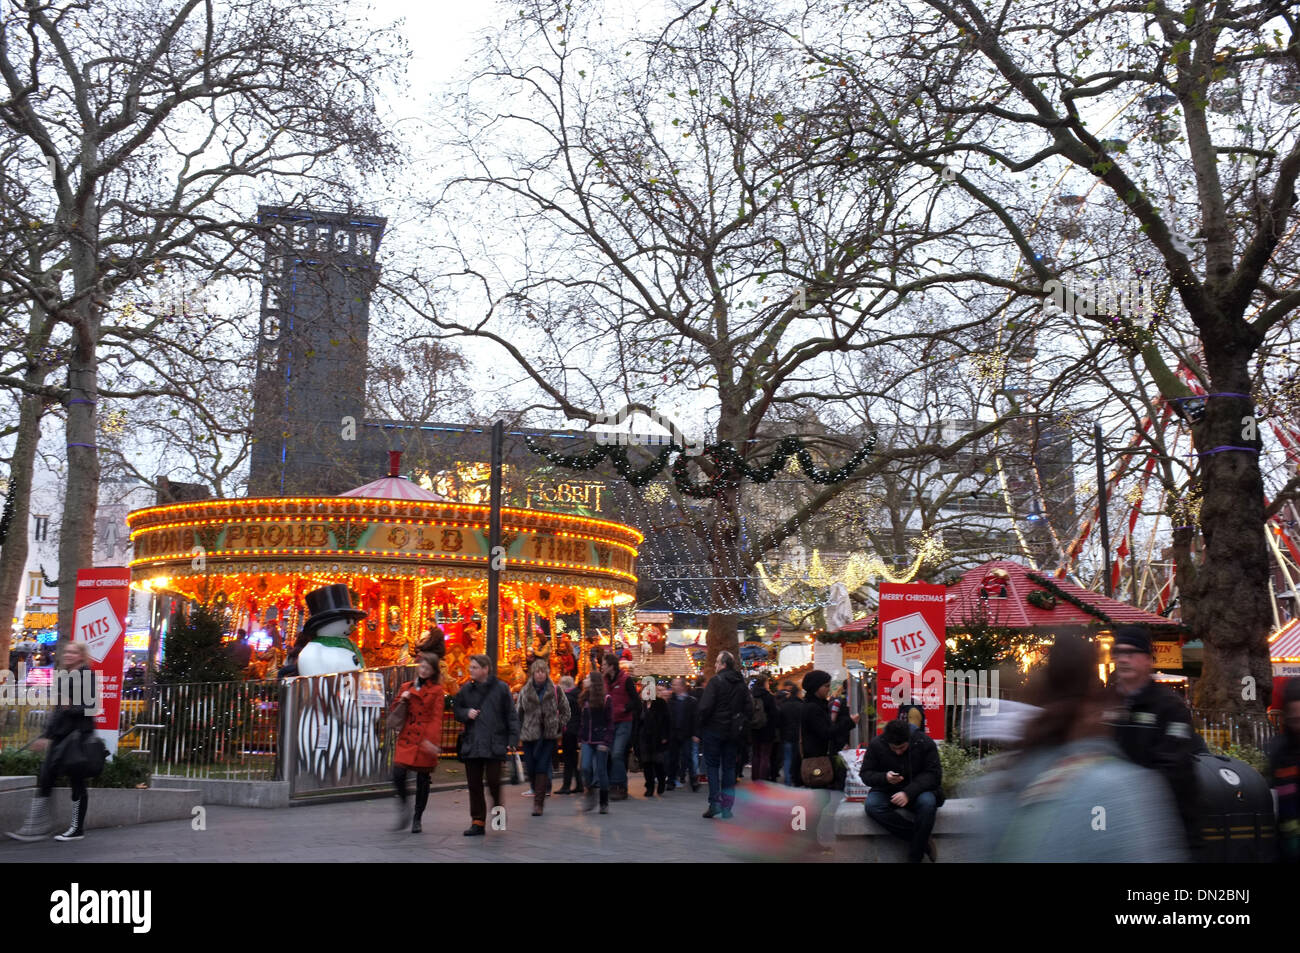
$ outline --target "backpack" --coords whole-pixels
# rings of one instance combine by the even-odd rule
[[[753,725],[755,705],[749,690],[742,680],[737,689],[740,698],[731,715],[731,739],[741,739],[746,729]]]
[[[765,704],[751,695],[750,702],[751,711],[752,711],[749,723],[749,727],[756,731],[762,730],[767,726],[768,722]]]

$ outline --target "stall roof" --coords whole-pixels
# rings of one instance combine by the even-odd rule
[[[1300,662],[1300,619],[1292,619],[1270,636],[1269,643],[1271,662]]]
[[[994,560],[973,568],[947,589],[946,626],[950,629],[959,629],[977,617],[983,606],[987,606],[989,624],[1054,634],[1072,628],[1131,624],[1147,626],[1155,636],[1176,637],[1187,632],[1184,627],[1165,618],[1086,589],[1067,579],[1059,579],[1009,560]],[[1006,597],[996,593],[984,598],[985,581],[1000,570],[1006,573]],[[1058,597],[1053,609],[1040,608],[1028,602],[1030,592],[1043,591]],[[873,616],[851,622],[838,631],[857,631],[869,628],[875,623]]]

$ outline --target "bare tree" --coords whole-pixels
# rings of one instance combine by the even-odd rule
[[[344,3],[245,0],[219,5],[198,0],[43,3],[31,0],[15,5],[0,28],[0,111],[4,148],[12,152],[30,194],[19,206],[3,209],[8,230],[27,228],[38,255],[8,254],[0,268],[0,302],[32,302],[70,330],[66,368],[67,499],[60,544],[60,579],[69,579],[90,562],[99,471],[97,404],[101,400],[99,362],[113,297],[145,276],[188,264],[200,273],[251,271],[261,256],[245,244],[258,233],[251,220],[256,198],[271,198],[280,204],[346,201],[355,168],[364,172],[394,157],[394,148],[376,116],[373,91],[400,57],[392,33],[359,20]],[[60,632],[70,631],[73,586],[60,588]],[[41,394],[41,387],[9,374],[0,383]],[[141,317],[136,332],[152,323]]]
[[[851,90],[863,135],[949,180],[954,216],[981,210],[961,242],[949,242],[945,256],[980,270],[982,280],[1023,301],[1042,300],[1063,285],[1092,317],[1090,338],[1124,338],[1164,400],[1186,410],[1194,393],[1179,365],[1213,396],[1187,418],[1195,444],[1194,478],[1200,489],[1199,519],[1173,529],[1184,620],[1207,647],[1198,703],[1216,709],[1256,709],[1266,700],[1271,679],[1266,637],[1270,622],[1264,493],[1252,369],[1265,342],[1282,331],[1300,306],[1295,280],[1294,192],[1300,168],[1300,124],[1296,120],[1300,55],[1293,9],[1278,3],[1221,4],[1193,0],[1184,4],[982,3],[973,0],[930,0],[851,9],[816,3],[811,12],[836,24],[812,56]],[[1126,305],[1112,289],[1142,281],[1154,286],[1155,307]],[[1158,326],[1177,328],[1194,353],[1179,354],[1151,332]],[[917,133],[937,126],[947,130],[942,144],[918,139]],[[1199,531],[1205,548],[1194,558],[1192,540]],[[1083,290],[1095,282],[1111,283],[1112,291]]]
[[[539,395],[535,405],[584,421],[633,401],[654,405],[702,391],[709,401],[708,436],[761,467],[777,447],[769,426],[787,406],[829,414],[835,362],[906,340],[941,340],[980,332],[983,316],[902,309],[904,299],[939,283],[933,269],[918,263],[925,230],[914,206],[929,186],[900,179],[900,166],[879,156],[844,120],[844,91],[813,69],[784,24],[770,28],[743,4],[686,8],[666,26],[636,24],[628,33],[604,26],[600,5],[533,1],[490,44],[456,120],[456,153],[466,169],[440,196],[454,262],[441,282],[416,271],[403,296],[449,336],[477,336],[504,350]],[[714,561],[709,656],[736,643],[739,565],[749,567],[843,490],[843,484],[822,486],[752,551],[741,541],[738,485],[723,479],[704,516],[691,524]],[[862,442],[832,433],[812,441],[817,459],[833,467],[853,455]],[[956,452],[952,446],[925,445],[900,452],[919,455]],[[705,479],[720,472],[706,454],[700,468]]]

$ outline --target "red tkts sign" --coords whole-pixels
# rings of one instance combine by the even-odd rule
[[[910,699],[924,708],[926,733],[935,740],[943,740],[945,728],[943,686],[944,665],[946,586],[919,583],[902,585],[885,583],[880,588],[879,624],[880,628],[879,650],[877,716],[878,730],[896,717],[900,703]]]
[[[73,613],[72,640],[86,644],[91,666],[95,672],[102,712],[95,718],[96,732],[103,738],[111,753],[115,753],[117,746],[124,665],[124,636],[129,605],[130,570],[123,567],[84,569],[78,571]]]

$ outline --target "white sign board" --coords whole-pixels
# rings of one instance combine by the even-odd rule
[[[922,672],[926,664],[940,648],[940,641],[920,612],[888,620],[882,627],[880,642],[880,654],[882,662],[916,673]]]
[[[95,662],[102,663],[123,633],[122,625],[107,597],[105,597],[79,608],[74,618],[73,634],[76,641],[82,641],[86,644],[88,653]]]

